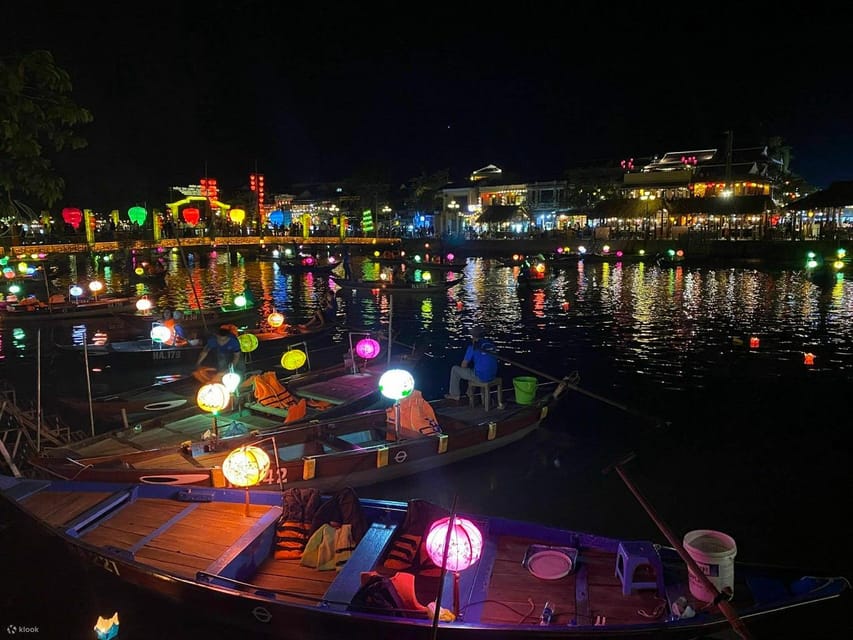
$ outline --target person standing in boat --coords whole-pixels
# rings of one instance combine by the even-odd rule
[[[444,397],[457,401],[461,398],[461,380],[472,381],[489,382],[497,376],[498,364],[495,352],[496,348],[493,342],[485,338],[485,331],[483,327],[475,326],[470,331],[471,344],[467,348],[463,359],[460,365],[454,365],[451,370],[449,385],[449,391]]]

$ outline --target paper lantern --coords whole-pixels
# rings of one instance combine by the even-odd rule
[[[234,393],[240,385],[241,377],[237,372],[231,371],[222,375],[222,383],[230,393]]]
[[[129,209],[127,213],[130,220],[137,225],[142,226],[146,220],[148,214],[147,210],[143,207],[139,206],[134,206]]]
[[[242,334],[237,338],[242,352],[249,353],[257,349],[259,344],[258,338],[255,334],[248,333]]]
[[[230,483],[239,487],[248,487],[257,485],[265,476],[269,469],[271,462],[267,453],[259,447],[249,445],[240,447],[229,453],[222,464],[222,473]]]
[[[203,386],[198,391],[196,400],[199,407],[203,410],[211,413],[215,413],[224,409],[228,406],[230,399],[230,395],[226,387],[220,383],[211,383]]]
[[[146,313],[152,308],[152,303],[150,299],[146,297],[142,297],[136,301],[135,305],[137,310]]]
[[[245,307],[247,303],[247,299],[244,295],[240,294],[241,295],[237,295],[234,299],[234,304],[239,307]]]
[[[15,278],[15,270],[8,266],[3,268],[3,276],[8,280]]]
[[[448,253],[446,256],[446,260],[449,262],[453,262],[455,255],[452,253]]]
[[[235,208],[230,210],[229,215],[230,220],[236,224],[240,224],[244,221],[246,213],[243,209],[239,208]]]
[[[284,315],[278,312],[274,312],[269,314],[267,320],[270,327],[274,328],[278,328],[282,326],[284,322]]]
[[[400,369],[390,369],[381,376],[378,385],[381,394],[387,398],[394,400],[398,400],[406,397],[410,395],[414,389],[414,380],[412,376],[408,371]]]
[[[454,517],[452,523],[450,517],[445,517],[432,524],[427,534],[425,545],[429,557],[436,565],[454,573],[454,614],[459,617],[459,572],[468,568],[479,560],[482,552],[483,540],[481,532],[471,521],[460,517]]]
[[[750,348],[754,349],[759,347],[759,342],[760,344],[759,338],[756,336],[752,336],[750,339]]]
[[[138,266],[134,269],[134,273],[138,276],[140,276],[144,275],[145,271],[143,267],[139,266]]]
[[[94,294],[96,294],[103,290],[104,284],[97,280],[93,280],[88,284],[90,291]]]
[[[69,292],[71,296],[77,297],[81,296],[83,293],[83,288],[78,285],[73,285],[69,288]]]
[[[163,343],[168,343],[172,341],[173,333],[171,329],[164,325],[155,325],[150,332],[150,336],[153,341]]]
[[[192,226],[197,225],[200,219],[200,212],[198,208],[192,207],[187,207],[183,209],[182,214],[184,221],[188,224]]]
[[[118,636],[120,625],[118,612],[115,612],[111,618],[107,619],[99,616],[94,628],[97,640],[112,640]]]
[[[78,208],[63,208],[61,214],[64,222],[71,225],[75,230],[79,229],[80,224],[83,218],[83,212]]]
[[[375,358],[380,352],[380,346],[379,342],[371,338],[365,338],[356,343],[356,353],[362,358],[369,360]]]
[[[427,271],[424,271],[421,276],[423,281],[426,282],[430,282],[432,278],[432,277],[431,273]]]
[[[807,366],[813,366],[815,361],[815,355],[812,353],[804,353],[804,364]]]
[[[279,226],[283,225],[284,221],[284,213],[280,210],[276,209],[276,210],[271,211],[267,218],[269,223],[275,226]]]
[[[296,370],[302,367],[307,362],[307,355],[304,351],[297,349],[292,349],[287,351],[282,355],[281,362],[282,367],[288,370]]]

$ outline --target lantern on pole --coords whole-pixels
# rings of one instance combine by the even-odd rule
[[[211,383],[202,386],[198,391],[196,400],[199,408],[212,414],[212,423],[213,445],[211,446],[212,450],[218,438],[217,414],[228,406],[230,399],[230,395],[228,390],[224,384],[220,383]]]
[[[445,517],[432,524],[427,534],[425,546],[430,559],[438,566],[453,572],[454,580],[453,594],[454,600],[454,615],[458,618],[460,613],[459,600],[459,573],[473,565],[480,559],[483,546],[483,538],[481,533],[474,523],[464,518],[454,516],[451,524],[451,517]]]
[[[282,355],[281,362],[282,367],[290,371],[295,371],[302,367],[307,362],[307,354],[303,351],[299,349],[290,349]]]
[[[284,323],[284,316],[279,312],[275,311],[267,316],[267,321],[271,328],[277,328],[281,327]]]
[[[385,397],[394,400],[395,416],[395,425],[394,423],[396,441],[400,442],[400,435],[399,431],[400,423],[400,399],[404,398],[410,395],[414,389],[414,380],[412,376],[408,371],[401,369],[388,369],[380,378],[378,385],[380,393]]]
[[[270,468],[270,458],[264,450],[256,446],[247,445],[230,452],[221,465],[223,474],[230,483],[236,486],[245,488],[246,492],[245,515],[249,516],[250,502],[249,487],[257,485],[266,475]]]
[[[372,359],[378,356],[381,348],[379,342],[371,338],[365,338],[356,343],[356,352],[358,356],[366,360]]]

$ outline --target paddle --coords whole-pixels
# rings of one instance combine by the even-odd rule
[[[745,625],[729,602],[724,597],[689,554],[667,525],[658,515],[636,486],[628,477],[623,465],[637,456],[633,451],[622,460],[611,465],[604,469],[605,474],[614,468],[620,477],[656,525],[689,568],[692,574],[698,577],[711,592],[716,594],[714,601],[736,633],[745,640],[750,640],[752,637]]]
[[[570,377],[565,377],[561,379],[518,362],[498,353],[493,353],[497,358],[508,364],[528,371],[536,375],[558,383],[558,389],[553,393],[556,395],[564,388],[568,388],[587,396],[610,405],[621,410],[644,419],[649,420],[658,424],[668,424],[668,422],[662,420],[642,413],[625,405],[593,393],[575,385]]]

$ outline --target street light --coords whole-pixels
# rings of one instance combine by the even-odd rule
[[[451,220],[455,221],[455,224],[457,233],[460,231],[459,226],[458,211],[460,206],[455,200],[451,200],[447,205],[448,209],[452,212]],[[451,234],[453,230],[453,226],[451,223],[450,228]]]

